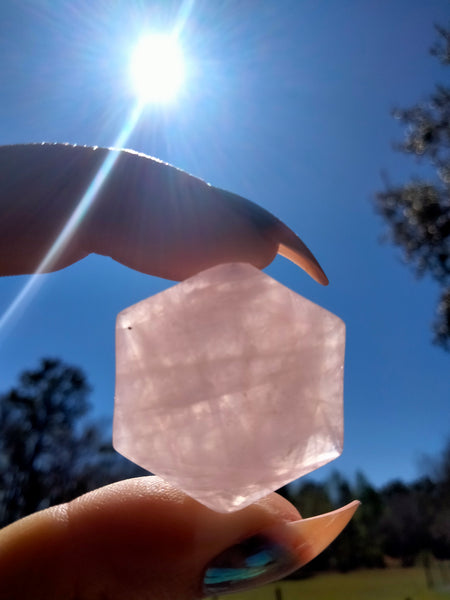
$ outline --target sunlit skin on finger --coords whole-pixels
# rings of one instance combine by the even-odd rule
[[[75,589],[83,600],[100,597],[110,600],[126,598],[131,600],[147,598],[147,590],[151,590],[153,598],[197,598],[203,595],[201,585],[203,571],[208,562],[223,549],[260,530],[277,524],[298,519],[299,515],[295,508],[280,496],[274,494],[241,511],[226,515],[208,509],[156,477],[145,477],[117,483],[87,494],[67,505],[62,505],[36,514],[6,528],[0,532],[0,598],[11,600],[18,598],[72,598]]]

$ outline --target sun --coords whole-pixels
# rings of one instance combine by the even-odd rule
[[[175,36],[168,34],[150,34],[141,38],[133,50],[130,63],[130,71],[133,90],[140,102],[147,103],[164,103],[173,100],[179,91],[185,79],[185,64],[182,50]]]

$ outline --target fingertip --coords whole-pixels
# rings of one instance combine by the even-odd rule
[[[263,529],[299,519],[300,515],[295,507],[284,498],[274,493],[244,509],[233,513],[218,513],[206,507],[158,477],[153,476],[134,479],[110,485],[78,499],[69,505],[72,535],[71,541],[73,548],[83,548],[83,552],[75,551],[75,560],[82,556],[82,564],[78,568],[83,574],[85,586],[96,579],[102,590],[107,590],[111,598],[131,597],[144,598],[151,592],[153,599],[182,597],[186,600],[203,597],[207,593],[203,581],[207,565],[223,550]]]
[[[205,593],[212,594],[229,593],[246,590],[257,586],[275,581],[298,569],[318,555],[335,539],[348,523],[359,505],[357,500],[340,509],[308,519],[300,519],[295,521],[279,523],[271,527],[257,532],[250,537],[226,549],[212,560],[205,571],[204,580]]]
[[[298,237],[295,244],[288,245],[280,242],[277,253],[286,258],[301,268],[317,282],[325,286],[329,285],[329,280],[318,262],[314,256]]]
[[[328,279],[319,263],[313,254],[297,234],[281,221],[277,219],[277,222],[271,233],[272,237],[278,241],[278,254],[286,258],[304,270],[317,282],[325,286],[329,283]]]
[[[349,523],[356,511],[360,505],[360,501],[356,500],[344,506],[333,511],[309,518],[293,522],[287,523],[278,529],[273,531],[273,535],[283,537],[284,535],[284,542],[290,547],[297,558],[298,568],[303,566],[312,560],[331,544]]]
[[[202,597],[205,568],[218,553],[262,529],[299,518],[297,510],[281,496],[273,494],[243,510],[226,514],[214,512],[186,495],[158,477],[143,477],[115,483],[84,495],[71,502],[39,512],[11,525],[0,532],[0,597],[15,600],[29,597],[35,600],[47,600],[74,596],[86,598],[103,597],[113,600],[125,597],[135,600],[151,597],[155,600],[162,600],[168,597],[192,600]]]

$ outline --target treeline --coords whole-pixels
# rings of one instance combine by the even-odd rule
[[[344,572],[360,568],[377,568],[395,565],[407,567],[420,563],[426,566],[433,557],[437,559],[450,559],[450,439],[445,446],[440,457],[429,462],[429,474],[409,484],[396,480],[376,490],[362,473],[358,473],[353,481],[349,481],[336,472],[323,484],[306,479],[298,487],[291,485],[280,490],[299,510],[303,517],[310,517],[342,506],[354,499],[359,499],[362,503],[349,525],[330,547],[308,565],[298,572],[297,576],[304,576],[316,571],[337,570]]]
[[[112,448],[106,428],[89,420],[90,405],[88,399],[91,390],[83,371],[56,359],[43,359],[36,370],[27,370],[20,375],[17,386],[0,396],[0,528],[20,518],[49,506],[70,500],[97,487],[146,472],[117,454]]]
[[[58,360],[44,359],[36,370],[25,371],[14,388],[0,396],[0,526],[4,526],[26,515],[54,504],[66,501],[105,484],[147,473],[117,454],[109,441],[110,433],[88,419],[90,388],[82,371]],[[304,479],[279,491],[297,506],[303,517],[314,516],[344,505],[354,499],[360,499],[362,504],[345,530],[329,548],[299,572],[303,576],[315,571],[331,569],[345,571],[363,567],[386,567],[394,561],[405,566],[413,565],[420,557],[450,558],[450,439],[439,458],[429,465],[429,475],[409,485],[397,480],[377,491],[360,472],[351,483],[336,472],[323,484]]]

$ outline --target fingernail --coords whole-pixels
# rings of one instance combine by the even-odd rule
[[[334,540],[349,522],[359,505],[359,501],[354,501],[340,509],[314,517],[286,523],[272,527],[249,538],[227,549],[212,560],[205,572],[203,585],[206,595],[215,595],[240,591],[278,580],[296,570],[314,558]]]
[[[204,587],[206,594],[211,595],[235,592],[276,580],[296,569],[296,557],[286,548],[264,534],[257,534],[229,548],[217,556],[210,564],[206,570],[204,578]]]

